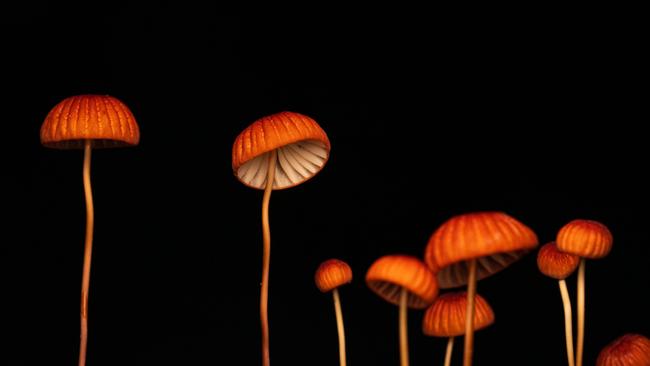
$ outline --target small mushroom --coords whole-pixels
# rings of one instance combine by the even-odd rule
[[[345,338],[344,325],[340,299],[338,288],[339,287],[352,281],[352,271],[349,265],[343,261],[336,259],[329,259],[322,263],[318,268],[315,275],[315,281],[316,285],[321,292],[332,292],[334,302],[337,325],[339,344],[339,357],[341,366],[346,366],[346,357]]]
[[[428,307],[423,318],[422,328],[425,335],[439,337],[447,337],[448,341],[445,358],[444,366],[449,366],[451,362],[452,351],[455,337],[465,334],[465,327],[467,307],[467,293],[463,291],[446,293],[439,296],[432,305]],[[475,299],[475,308],[473,324],[473,331],[482,329],[492,324],[495,318],[494,313],[488,302],[481,295],[476,294]]]
[[[242,183],[252,188],[264,190],[262,202],[263,258],[260,297],[260,312],[262,336],[262,361],[264,366],[270,366],[268,312],[268,295],[270,260],[271,241],[269,221],[269,204],[272,190],[289,188],[302,183],[317,174],[324,166],[329,157],[330,143],[326,134],[312,118],[295,112],[280,112],[257,120],[238,135],[232,147],[232,168],[235,175]]]
[[[573,332],[572,331],[572,316],[571,303],[565,279],[575,271],[579,263],[580,258],[571,254],[558,251],[556,242],[550,242],[541,247],[538,252],[537,261],[538,268],[542,273],[559,281],[559,286],[563,303],[565,322],[565,338],[568,362],[568,366],[574,366]]]
[[[416,257],[405,255],[387,255],[376,260],[367,271],[366,282],[369,288],[385,300],[399,306],[400,361],[402,366],[409,366],[407,326],[407,308],[423,309],[433,302],[438,292],[438,287],[435,276],[426,265]]]
[[[438,281],[441,288],[449,288],[461,286],[467,283],[467,314],[464,350],[464,366],[472,365],[473,341],[473,326],[474,298],[476,291],[476,281],[498,272],[520,258],[529,251],[538,245],[537,235],[529,228],[515,219],[502,212],[479,212],[455,216],[445,222],[434,232],[430,238],[425,251],[425,260],[427,264],[433,271],[437,271]]]
[[[596,366],[650,366],[650,339],[640,334],[626,334],[612,342],[602,349],[597,359]]]
[[[40,139],[43,146],[59,149],[84,149],[83,172],[83,182],[86,206],[86,226],[81,298],[81,328],[79,362],[80,366],[85,365],[88,334],[88,300],[93,238],[94,218],[94,210],[90,174],[92,149],[113,147],[134,146],[138,144],[140,136],[139,128],[133,115],[127,106],[119,100],[113,97],[105,95],[80,95],[64,99],[51,109],[41,127],[40,132]]]
[[[584,343],[585,313],[585,258],[598,259],[607,256],[611,250],[613,242],[613,238],[611,233],[605,225],[597,221],[577,219],[570,222],[561,228],[557,235],[556,241],[557,247],[560,251],[572,254],[581,257],[578,270],[577,289],[577,323],[576,366],[582,366]]]

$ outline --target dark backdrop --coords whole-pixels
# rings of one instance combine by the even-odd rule
[[[2,365],[74,365],[77,357],[79,292],[83,251],[84,211],[81,176],[82,152],[41,148],[37,134],[47,112],[65,96],[94,93],[115,95],[131,107],[142,130],[140,147],[98,151],[92,156],[96,219],[90,302],[89,365],[260,365],[258,303],[261,260],[260,192],[241,185],[231,173],[231,145],[238,133],[259,117],[287,109],[309,115],[320,123],[332,142],[331,158],[321,173],[305,184],[273,194],[271,204],[273,244],[270,291],[271,353],[275,365],[335,365],[338,355],[332,298],[316,290],[312,275],[321,261],[333,257],[348,261],[354,270],[354,282],[341,290],[347,332],[349,365],[397,365],[397,308],[371,293],[364,284],[364,273],[375,258],[396,252],[421,256],[430,234],[451,215],[478,210],[503,210],[535,229],[542,243],[553,240],[560,227],[576,217],[598,220],[609,226],[616,240],[610,256],[587,264],[587,320],[585,365],[592,365],[600,348],[625,332],[650,333],[647,292],[649,286],[647,139],[642,127],[648,120],[639,22],[606,9],[601,13],[557,11],[539,18],[535,12],[488,14],[477,8],[454,12],[385,9],[380,15],[319,8],[299,14],[228,16],[212,6],[166,4],[40,5],[28,3],[2,13],[2,141],[0,153],[2,168],[0,260]],[[538,273],[533,252],[507,270],[479,283],[478,289],[496,311],[496,324],[476,334],[476,365],[557,365],[565,363],[562,310],[557,282]],[[421,335],[422,312],[411,311],[409,317],[412,365],[442,364],[445,341]],[[457,345],[454,362],[460,364],[462,347]],[[575,277],[568,280],[574,298]]]

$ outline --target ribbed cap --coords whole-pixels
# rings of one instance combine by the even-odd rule
[[[425,263],[413,256],[401,255],[387,255],[376,260],[369,269],[366,275],[366,283],[373,291],[383,298],[391,303],[398,305],[402,288],[408,289],[408,307],[422,309],[427,307],[435,298],[438,292],[438,288],[434,274],[428,268]]]
[[[320,264],[315,274],[315,281],[316,285],[321,292],[327,292],[352,281],[352,271],[349,265],[343,261],[336,259],[329,259]]]
[[[613,242],[613,238],[611,233],[605,225],[599,222],[590,220],[577,219],[570,222],[561,228],[556,239],[558,250],[582,257],[592,259],[597,259],[607,256],[611,250]]]
[[[132,113],[126,105],[116,98],[105,95],[81,95],[69,97],[65,99],[52,108],[41,127],[40,132],[41,143],[47,147],[63,149],[83,148],[84,140],[90,140],[93,148],[105,148],[110,147],[133,146],[139,143],[140,135],[139,128]]]
[[[562,280],[571,275],[576,269],[580,261],[580,257],[567,253],[559,251],[555,242],[550,242],[541,247],[538,252],[537,263],[539,270],[544,274],[555,279]]]
[[[451,292],[440,295],[426,311],[423,320],[423,333],[430,336],[445,337],[453,337],[465,334],[465,325],[467,310],[467,292],[462,292]],[[476,293],[475,300],[474,320],[473,324],[474,330],[482,329],[490,325],[494,322],[495,318],[492,308],[484,298]]]
[[[257,120],[238,135],[233,145],[232,154],[232,169],[237,178],[246,185],[254,188],[265,189],[269,160],[270,151],[277,150],[277,161],[273,185],[273,189],[283,189],[297,185],[311,178],[322,169],[329,157],[330,143],[326,134],[313,118],[294,112],[280,112]]]

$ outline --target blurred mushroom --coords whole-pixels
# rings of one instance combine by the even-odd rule
[[[576,366],[582,366],[584,342],[585,312],[585,258],[595,259],[602,258],[608,255],[611,250],[613,242],[613,238],[608,228],[604,225],[596,221],[578,219],[570,222],[561,228],[557,236],[556,241],[558,250],[581,257],[578,270],[577,291],[577,327]]]
[[[399,305],[399,319],[400,353],[401,366],[409,366],[407,326],[407,307],[418,309],[423,309],[433,302],[438,292],[438,288],[435,276],[424,263],[415,257],[404,255],[387,255],[376,260],[367,271],[366,282],[369,288],[385,300],[393,304]]]
[[[451,292],[440,295],[427,309],[423,318],[422,328],[425,335],[439,337],[449,337],[445,357],[445,366],[450,366],[454,337],[465,334],[465,327],[467,307],[467,293],[463,291],[461,292]],[[494,313],[487,301],[477,293],[475,299],[475,308],[473,324],[473,331],[482,329],[490,325],[494,322]]]
[[[346,366],[345,336],[343,319],[338,287],[352,281],[352,271],[349,265],[343,261],[336,259],[330,259],[320,264],[315,275],[315,283],[319,290],[324,293],[331,291],[333,295],[337,324],[337,328],[339,341],[339,350],[340,366]]]
[[[529,251],[538,245],[537,237],[532,230],[520,222],[502,212],[481,212],[460,215],[453,217],[444,223],[434,232],[430,238],[425,251],[425,259],[428,266],[433,270],[438,272],[438,282],[441,288],[449,288],[461,286],[467,284],[467,302],[466,325],[464,351],[464,366],[470,366],[472,362],[473,340],[473,327],[474,299],[476,291],[476,281],[496,273],[520,258]]]
[[[602,349],[597,359],[596,366],[650,366],[650,339],[638,334],[626,334],[612,342]]]
[[[580,258],[571,254],[558,251],[556,242],[550,242],[541,247],[538,252],[537,263],[539,270],[544,274],[555,279],[559,280],[559,286],[563,303],[565,322],[565,338],[568,362],[568,366],[574,366],[574,354],[573,343],[571,303],[567,288],[565,279],[575,271],[579,263]]]
[[[79,361],[80,366],[85,365],[88,333],[88,300],[94,224],[94,212],[90,173],[91,163],[91,153],[93,148],[104,148],[130,146],[134,146],[139,143],[140,133],[135,119],[128,107],[116,98],[104,95],[80,95],[67,98],[60,102],[48,113],[40,130],[40,139],[43,146],[59,149],[84,149],[83,172],[83,182],[86,206],[86,227],[81,296],[81,329]]]
[[[272,189],[283,189],[295,186],[311,178],[322,169],[329,157],[330,143],[326,134],[314,120],[307,116],[292,112],[281,112],[257,120],[238,135],[232,147],[232,168],[235,175],[242,183],[252,188],[264,190],[262,206],[263,252],[263,262],[260,304],[260,313],[262,333],[262,357],[264,366],[269,366],[270,362],[269,349],[268,308],[268,286],[270,262],[270,251],[271,241],[268,212],[271,193]]]

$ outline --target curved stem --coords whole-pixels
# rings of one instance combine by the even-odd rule
[[[467,302],[465,326],[464,358],[463,366],[471,366],[472,363],[473,347],[474,310],[475,304],[474,305],[476,290],[476,259],[469,260],[469,276],[468,281]]]
[[[343,318],[340,299],[338,290],[336,288],[332,291],[333,295],[336,317],[338,334],[339,346],[340,366],[346,366],[346,359],[345,338]]]
[[[276,150],[272,150],[269,155],[267,178],[262,205],[263,252],[263,264],[260,303],[260,312],[262,335],[262,357],[264,366],[270,366],[269,343],[268,308],[268,295],[270,259],[271,239],[269,223],[269,208],[270,198],[273,187],[276,163]]]
[[[569,366],[574,366],[574,353],[573,344],[572,321],[572,315],[571,304],[570,299],[565,280],[559,280],[559,285],[563,303],[564,310],[565,324],[565,332],[566,344],[568,363]]]
[[[90,274],[92,253],[92,248],[94,224],[94,209],[90,176],[91,160],[91,153],[92,149],[90,140],[85,140],[84,145],[83,180],[84,191],[86,206],[86,222],[85,245],[81,294],[81,308],[80,312],[81,322],[80,350],[79,355],[79,366],[84,366],[86,362],[86,355],[88,332],[88,301]]]
[[[444,366],[450,366],[451,364],[451,359],[453,348],[454,341],[454,337],[449,337],[445,355]]]
[[[578,272],[577,293],[577,327],[578,325],[577,334],[576,365],[578,366],[582,366],[583,357],[584,339],[585,310],[585,259],[581,258],[580,264]]]
[[[401,366],[408,366],[409,364],[408,344],[407,323],[407,312],[408,308],[407,306],[408,292],[406,288],[402,288],[400,294],[399,317],[399,324],[400,346],[400,354]]]

